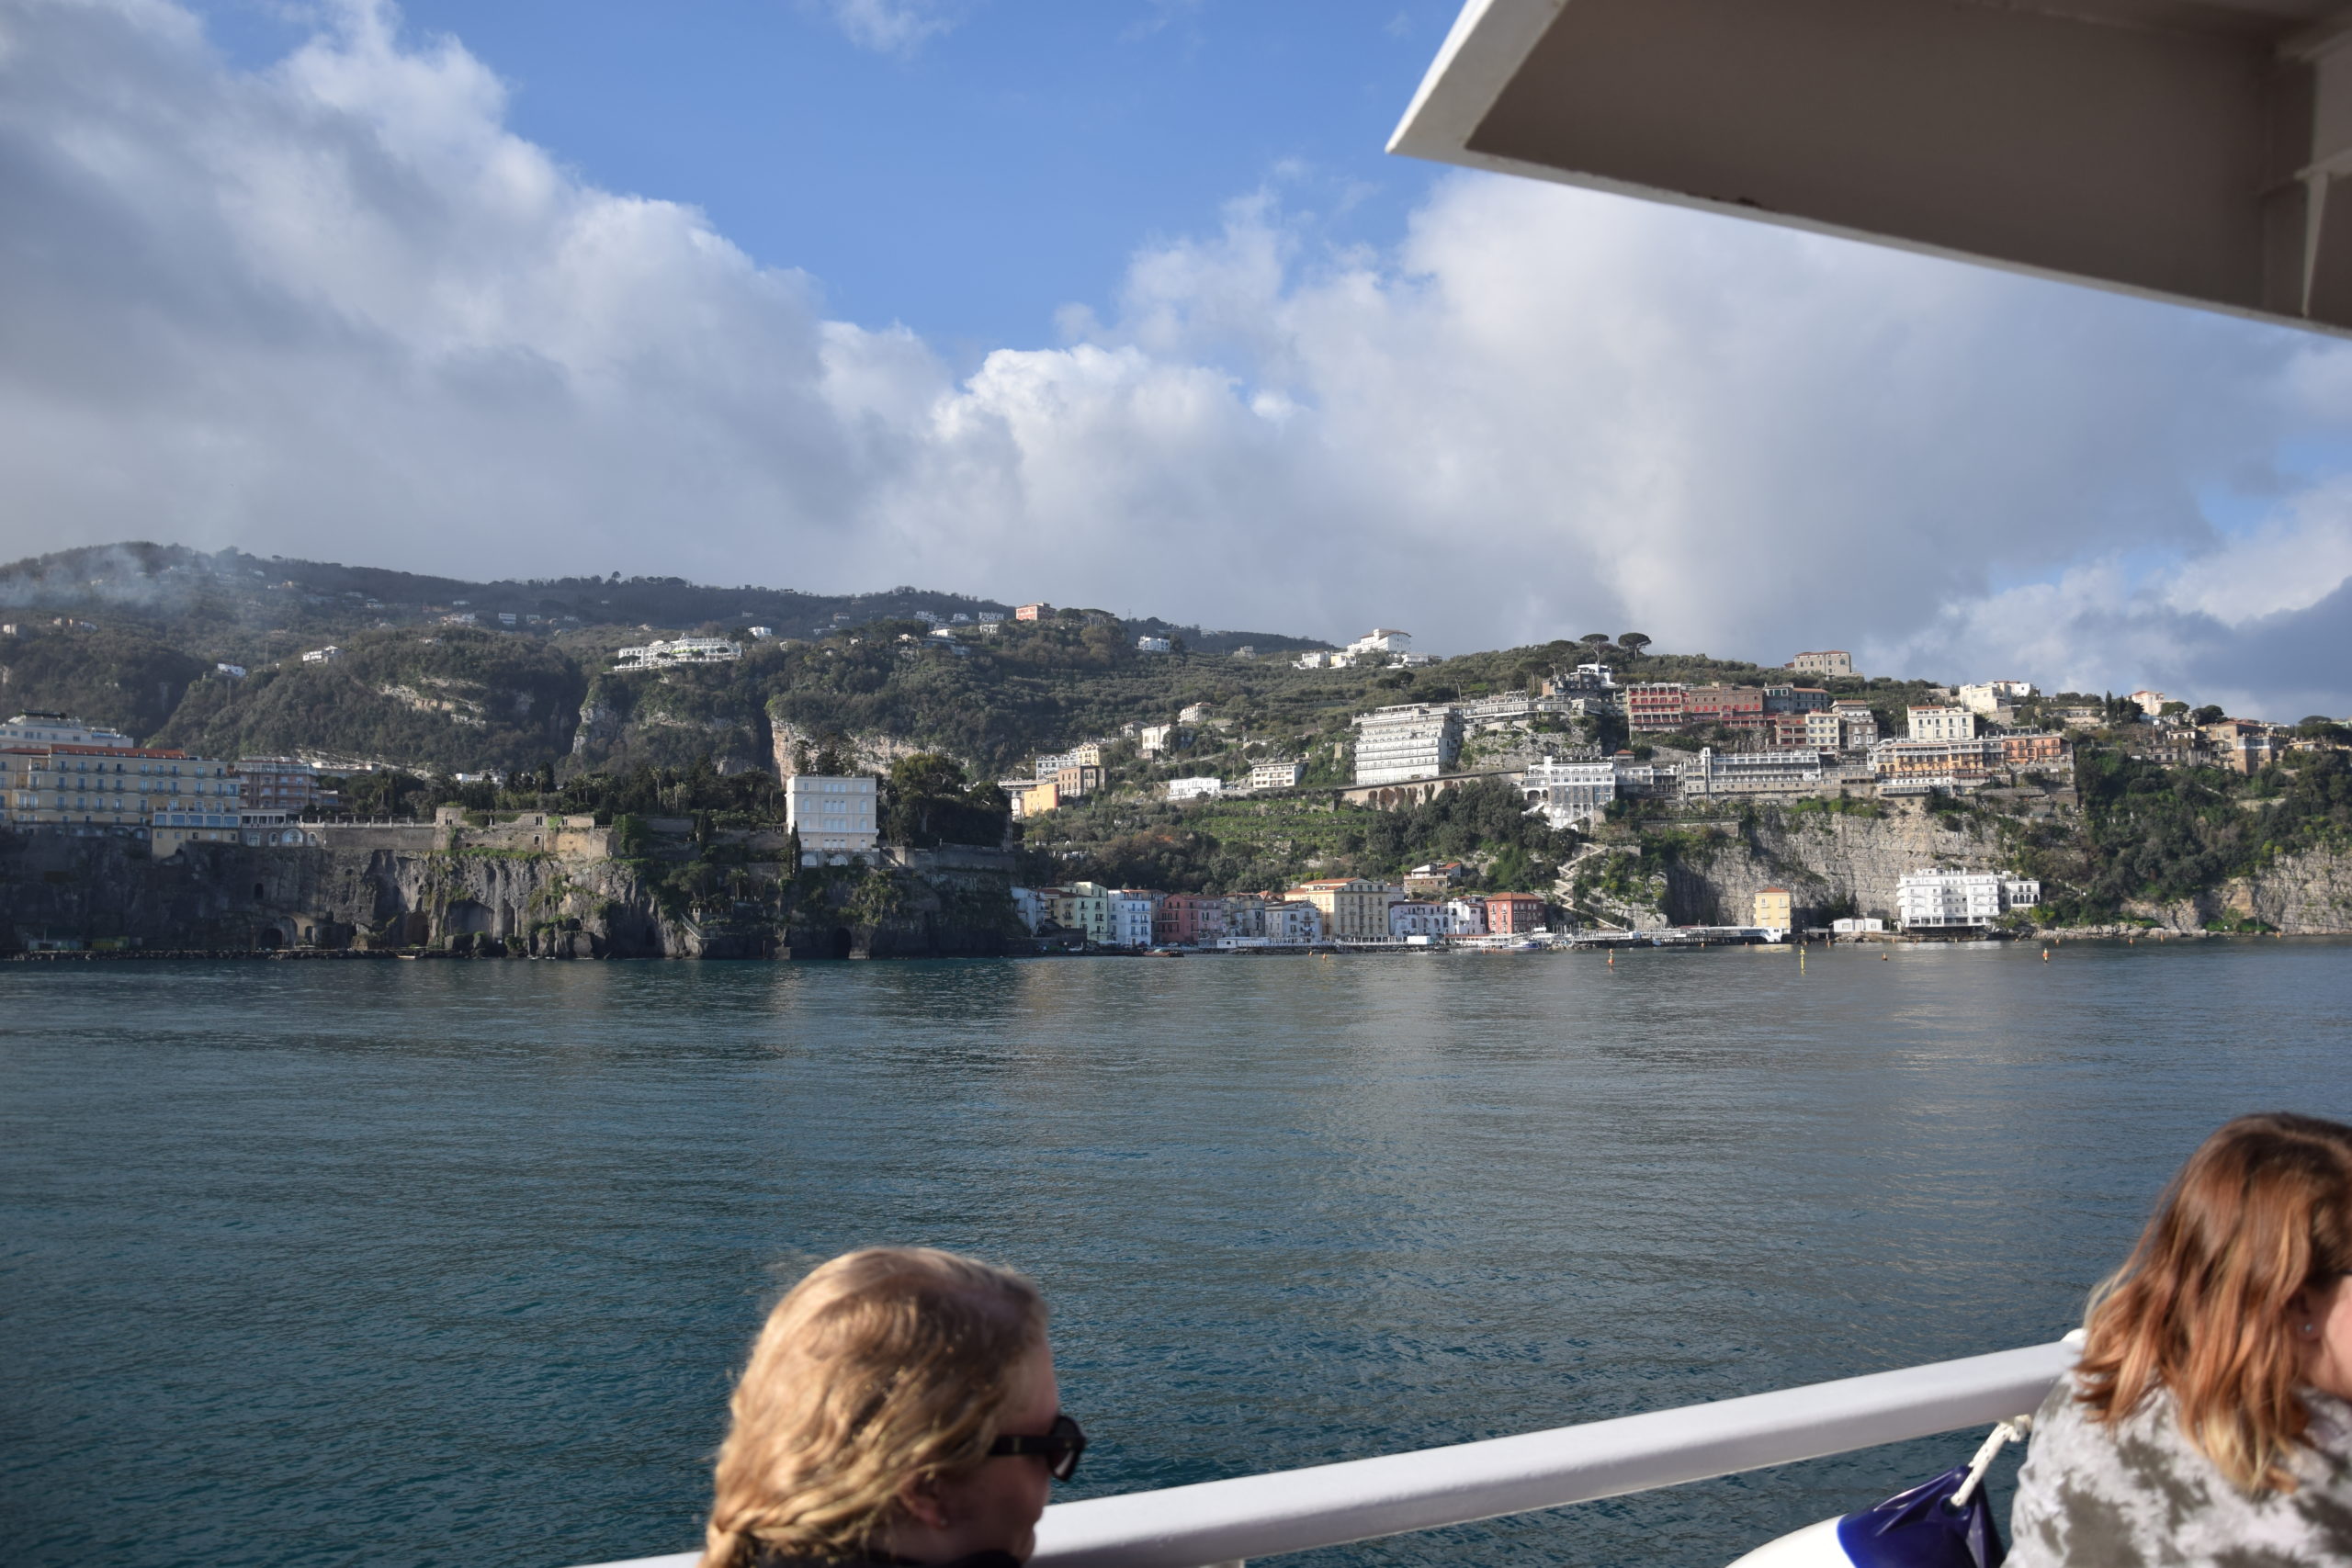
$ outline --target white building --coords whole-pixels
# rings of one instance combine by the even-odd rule
[[[2005,876],[1993,872],[1923,871],[1907,874],[1899,879],[1897,892],[1897,925],[1903,929],[1946,929],[1990,926],[2004,911],[2030,907],[2041,901],[2039,881]]]
[[[1702,747],[1695,761],[1681,768],[1680,791],[1686,796],[1772,794],[1802,794],[1820,789],[1827,762],[1822,751],[1805,747],[1751,752],[1720,752]]]
[[[766,626],[753,626],[748,628],[749,636],[757,640],[765,640],[773,638],[776,635],[774,628]]]
[[[1170,780],[1167,785],[1167,799],[1172,803],[1196,799],[1218,798],[1223,794],[1224,785],[1221,778],[1211,776],[1198,776]]]
[[[1414,937],[1439,937],[1452,934],[1445,905],[1433,902],[1406,900],[1391,904],[1388,909],[1389,931],[1392,938],[1400,940]]]
[[[1136,639],[1136,649],[1139,653],[1164,654],[1171,652],[1171,641],[1169,637],[1141,635]]]
[[[224,661],[216,662],[216,672],[235,679],[244,679],[248,672],[245,666]]]
[[[1323,938],[1323,922],[1321,913],[1313,904],[1301,900],[1291,900],[1268,905],[1262,913],[1265,941],[1274,945],[1303,945],[1320,942]]]
[[[1883,934],[1885,929],[1883,919],[1870,917],[1849,917],[1833,920],[1831,928],[1833,934],[1841,935]]]
[[[129,736],[115,730],[88,725],[62,713],[35,711],[20,714],[0,725],[0,747],[32,744],[82,746],[130,750],[136,744]]]
[[[343,656],[343,650],[337,646],[331,646],[306,651],[300,657],[302,662],[309,664],[335,662]]]
[[[1148,890],[1120,889],[1110,893],[1108,903],[1112,945],[1139,949],[1151,947],[1153,942],[1154,919],[1161,896]]]
[[[1177,742],[1177,727],[1173,725],[1141,726],[1137,732],[1138,750],[1142,756],[1153,756],[1175,748]]]
[[[2160,691],[2150,689],[2141,689],[2129,694],[2129,700],[2140,707],[2143,715],[2153,717],[2158,716],[2165,705],[2173,700]]]
[[[1956,698],[1959,705],[1980,716],[1992,716],[2000,711],[2013,707],[2016,703],[2034,695],[2036,688],[2030,682],[2003,680],[1964,684],[1958,688]]]
[[[1907,739],[1917,741],[1951,741],[1970,739],[1975,736],[1976,716],[1963,706],[1911,706],[1906,710],[1908,726]]]
[[[1034,937],[1041,929],[1046,910],[1036,890],[1015,886],[1009,890],[1016,915],[1026,931]]]
[[[1532,810],[1542,810],[1552,828],[1564,829],[1599,818],[1618,796],[1618,771],[1615,763],[1608,759],[1546,760],[1531,764],[1522,776],[1522,794]]]
[[[1374,655],[1403,655],[1411,652],[1411,635],[1407,632],[1386,628],[1377,628],[1349,644],[1343,651],[1358,660]]]
[[[1844,700],[1833,702],[1828,710],[1809,712],[1805,715],[1805,745],[1823,750],[1844,752],[1863,751],[1876,744],[1880,738],[1875,716],[1864,702]]]
[[[657,640],[641,647],[626,647],[616,650],[616,671],[684,665],[712,664],[741,660],[744,652],[742,645],[730,639],[712,637],[687,637],[670,640]]]
[[[1330,661],[1333,656],[1325,650],[1310,649],[1302,652],[1295,662],[1295,667],[1301,670],[1314,670],[1333,667]]]
[[[1483,899],[1475,897],[1458,897],[1446,901],[1443,907],[1447,923],[1446,934],[1461,936],[1483,935],[1487,933],[1486,907]]]
[[[799,774],[786,781],[786,826],[799,835],[803,864],[846,863],[849,856],[872,853],[878,845],[877,782],[872,775],[836,777]]]
[[[1447,705],[1399,705],[1360,715],[1353,720],[1358,732],[1355,749],[1354,783],[1358,785],[1379,784],[1438,777],[1454,761],[1462,747],[1463,727],[1458,711]]]
[[[1254,791],[1288,789],[1297,787],[1305,770],[1305,763],[1295,760],[1280,759],[1261,761],[1252,764],[1250,778],[1250,787]]]

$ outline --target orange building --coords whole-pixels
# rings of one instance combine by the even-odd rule
[[[1497,893],[1485,896],[1487,929],[1492,934],[1519,934],[1544,928],[1545,903],[1540,897],[1523,893]]]

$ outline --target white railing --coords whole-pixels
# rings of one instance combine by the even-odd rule
[[[1465,1444],[1060,1505],[1046,1510],[1033,1568],[1196,1568],[1543,1509],[1812,1459],[1997,1421],[2033,1411],[2077,1354],[2073,1342],[2058,1342],[1722,1401]],[[692,1568],[696,1553],[604,1565],[608,1568]]]

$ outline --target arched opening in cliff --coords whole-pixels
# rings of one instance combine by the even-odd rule
[[[277,950],[283,946],[283,941],[280,932],[273,928],[263,930],[256,938],[256,946],[263,950]]]
[[[852,932],[845,927],[837,927],[832,931],[830,942],[831,957],[839,960],[847,960],[852,954],[854,942]]]
[[[489,933],[495,928],[492,909],[470,898],[456,900],[447,906],[442,920],[443,931],[447,933]]]
[[[265,901],[266,897],[266,888],[264,884],[258,882],[254,885],[253,897],[254,901],[257,903]]]

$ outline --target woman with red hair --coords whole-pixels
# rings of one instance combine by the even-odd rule
[[[2268,1568],[2352,1564],[2352,1128],[2310,1116],[2268,1113],[2233,1119],[2201,1145],[2172,1183],[2127,1263],[2095,1295],[2083,1356],[2072,1378],[2059,1382],[2039,1414],[2013,1511],[2011,1568]]]

